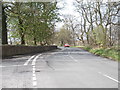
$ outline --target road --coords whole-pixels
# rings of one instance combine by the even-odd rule
[[[67,48],[61,47],[61,50],[56,50],[43,53],[34,54],[28,55],[24,55],[14,56],[13,58],[3,59],[1,68],[2,68],[2,88],[118,88],[118,83],[120,83],[118,80],[118,63],[115,61],[104,58],[97,56],[94,55],[88,52],[78,48]]]

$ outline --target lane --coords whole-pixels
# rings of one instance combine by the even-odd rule
[[[3,66],[1,67],[0,68],[2,68],[2,76],[3,74],[2,80],[3,78],[2,87],[5,88],[118,88],[118,81],[119,83],[118,76],[118,63],[114,61],[104,58],[96,56],[86,51],[76,48],[63,48],[62,46],[61,50],[57,50],[43,53],[31,55],[23,56],[16,56],[16,57],[3,60]]]
[[[21,55],[17,56],[14,56],[14,58],[10,58],[4,59],[2,61],[2,88],[33,88],[32,81],[32,67],[31,63],[32,59],[27,66],[26,64],[25,66],[25,62],[26,62],[34,55]]]
[[[110,76],[107,75],[100,72],[99,73],[108,78],[118,83],[120,83],[120,81],[119,81],[115,79]]]
[[[32,67],[33,71],[32,70],[33,74],[32,72],[33,78],[32,76],[33,82],[33,87],[36,88],[37,88],[37,84],[36,71],[36,65],[35,67],[36,63],[36,60],[39,59],[37,58],[43,54],[40,54],[38,55],[33,59],[32,63]]]
[[[1,64],[0,69],[2,69],[2,78],[0,78],[0,80],[2,79],[1,85],[2,83],[2,88],[37,88],[36,86],[36,82],[34,82],[35,80],[36,74],[35,76],[36,68],[35,69],[36,65],[35,67],[36,60],[34,59],[38,59],[36,58],[40,57],[41,54],[34,54],[29,55],[22,55],[14,56],[11,58],[3,59],[2,62],[2,66]],[[51,54],[47,55],[45,56],[47,57],[52,54],[49,52],[47,52]]]
[[[28,65],[28,63],[36,56],[34,55],[30,57],[24,64],[24,65]]]
[[[118,83],[115,82],[109,78],[104,76],[98,73],[100,72],[100,71],[109,75],[117,80],[118,76],[117,67],[117,62],[112,61],[107,59],[95,56],[92,54],[80,49],[74,48],[67,48],[62,51],[54,53],[54,54],[47,58],[41,59],[40,57],[37,61],[37,65],[36,66],[37,70],[41,73],[38,73],[36,74],[38,79],[38,87],[41,88],[116,88],[118,87]],[[77,53],[78,52],[80,53]]]
[[[17,55],[19,56],[15,56],[8,58],[2,60],[2,66],[0,67],[4,66],[3,67],[9,66],[7,67],[12,66],[19,65],[17,66],[21,65],[21,66],[25,64],[26,60],[27,62],[29,58],[30,59],[31,56],[34,56],[32,55]]]

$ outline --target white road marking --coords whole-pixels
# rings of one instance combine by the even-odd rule
[[[35,67],[33,67],[33,71],[35,71]]]
[[[33,77],[33,81],[36,81],[36,77],[34,73]]]
[[[33,74],[35,74],[35,71],[33,71]]]
[[[37,84],[37,81],[34,81],[33,83],[33,87],[36,88]]]
[[[30,57],[24,64],[25,66],[29,64],[28,63],[36,56],[34,55]]]
[[[35,71],[35,67],[33,66],[32,65],[33,71],[33,78],[32,76],[33,83],[33,87],[36,88],[37,86],[37,80]]]
[[[23,66],[25,65],[11,65],[9,66],[0,66],[0,68],[7,67],[14,67]]]
[[[34,66],[36,62],[37,58],[42,54],[38,55],[33,59],[32,64]]]
[[[33,77],[36,77],[35,73],[34,75],[33,73]]]
[[[120,81],[117,80],[107,75],[100,72],[98,73],[101,74],[106,77],[118,83],[120,83]]]
[[[76,62],[79,61],[77,60],[73,57],[70,55],[68,56],[71,58]]]
[[[36,61],[39,56],[41,56],[41,54],[37,55],[33,60],[32,63],[32,69],[33,75],[32,73],[33,78],[32,76],[33,83],[33,87],[36,88],[37,88],[37,79],[35,71],[36,71],[36,66],[35,68]]]
[[[103,75],[114,81],[118,83],[120,83],[119,81],[107,75]]]
[[[34,66],[33,66],[34,68],[36,67]]]

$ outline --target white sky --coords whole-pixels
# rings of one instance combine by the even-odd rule
[[[60,14],[64,15],[68,15],[71,14],[69,15],[79,16],[79,15],[75,10],[75,6],[74,8],[73,2],[76,0],[65,0],[60,3],[59,4],[60,8],[61,7],[65,6],[64,7],[61,11],[60,9]],[[63,24],[64,23],[60,22],[55,24],[58,26],[56,26],[56,30],[59,30],[62,26]],[[62,18],[62,17],[61,16],[61,18]]]
[[[70,14],[75,15],[75,11],[74,13],[75,8],[73,4],[74,0],[65,0],[66,5],[65,6],[63,10],[62,11],[63,14]]]
[[[70,14],[75,16],[78,17],[79,15],[80,14],[75,11],[75,5],[74,7],[73,2],[76,0],[60,0],[59,6],[61,7],[65,6],[64,7],[61,11],[60,9],[60,14],[66,15]],[[58,30],[62,27],[63,23],[59,22],[60,23],[56,23],[56,30]],[[120,0],[104,0],[102,1],[105,2],[115,2],[116,1],[116,2]],[[99,1],[101,0],[82,0],[84,1],[88,1],[89,3],[89,1],[94,2]],[[62,18],[62,17],[61,16],[61,18]]]

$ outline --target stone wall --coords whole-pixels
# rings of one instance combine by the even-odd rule
[[[17,55],[21,55],[33,53],[39,53],[52,50],[57,49],[57,46],[30,46],[16,45],[5,45],[1,46],[2,48],[2,57],[4,58],[5,57]]]

